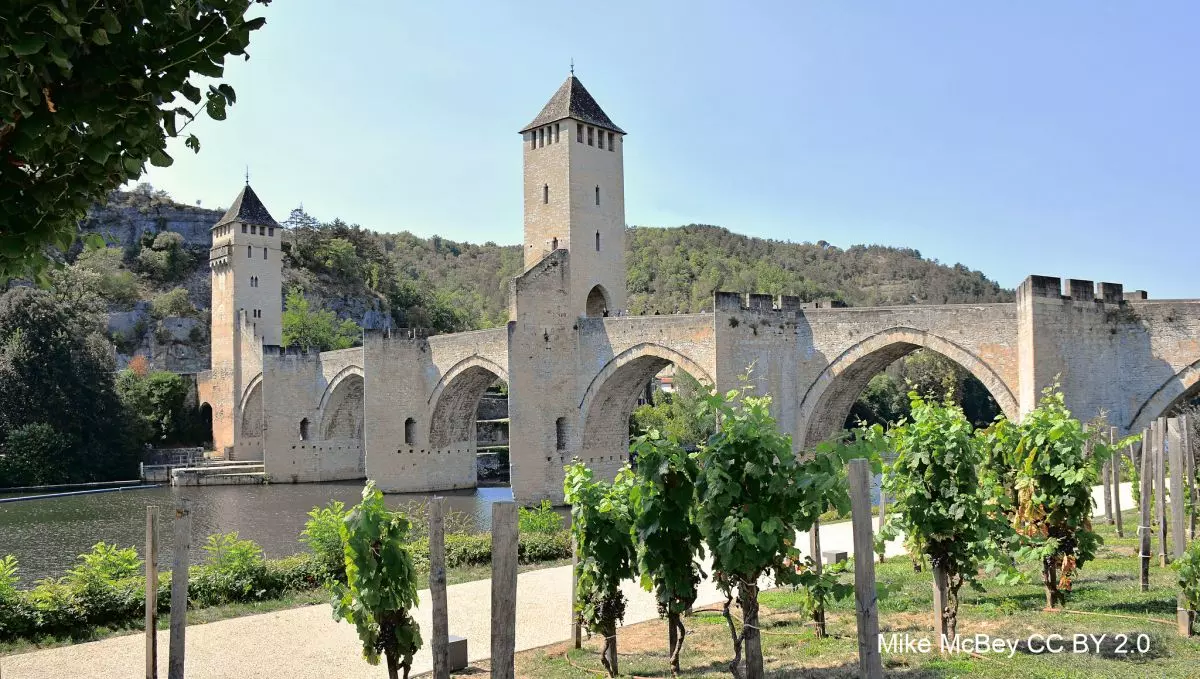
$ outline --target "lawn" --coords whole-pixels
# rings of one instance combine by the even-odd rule
[[[1142,593],[1138,586],[1134,512],[1125,515],[1126,538],[1116,538],[1114,528],[1103,524],[1096,528],[1105,540],[1098,559],[1086,565],[1075,580],[1065,611],[1044,612],[1044,594],[1036,568],[1028,567],[1029,583],[1005,587],[984,579],[985,592],[971,591],[964,585],[958,630],[962,636],[988,635],[989,639],[1032,641],[1039,649],[1048,634],[1063,635],[1062,652],[1034,654],[1024,647],[1011,651],[940,655],[932,631],[932,589],[930,572],[916,573],[907,557],[893,557],[875,568],[880,591],[880,634],[930,640],[931,651],[888,649],[882,653],[886,677],[1032,677],[1061,679],[1081,677],[1200,677],[1200,637],[1190,640],[1176,636],[1174,571],[1159,567],[1156,555],[1151,568],[1151,591]],[[761,595],[764,654],[768,677],[857,677],[856,624],[852,599],[833,605],[827,616],[829,639],[816,639],[800,594],[787,590],[772,590]],[[729,677],[728,662],[732,656],[729,631],[717,607],[697,611],[685,621],[690,632],[681,659],[682,677]],[[518,653],[517,676],[541,679],[578,679],[601,676],[598,639],[592,638],[577,651],[564,644]],[[670,677],[666,651],[666,626],[661,620],[621,628],[618,638],[622,676]],[[1088,652],[1072,652],[1075,635],[1108,635],[1098,644],[1088,637]]]

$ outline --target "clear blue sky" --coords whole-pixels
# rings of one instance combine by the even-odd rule
[[[477,242],[519,243],[522,230],[520,128],[530,121],[567,75],[568,62],[613,120],[626,130],[627,223],[634,225],[718,224],[737,232],[778,239],[909,246],[945,263],[961,262],[1012,288],[1029,273],[1112,281],[1149,291],[1152,298],[1200,296],[1193,265],[1200,251],[1200,86],[1200,4],[1185,2],[896,2],[863,4],[842,2],[443,3],[286,0],[267,7],[268,24],[252,38],[250,61],[233,61],[226,72],[239,97],[226,122],[199,121],[194,127],[203,144],[198,157],[177,145],[173,168],[152,170],[146,179],[182,201],[224,208],[239,190],[246,164],[256,190],[279,220],[300,203],[319,219],[340,218],[366,227]]]

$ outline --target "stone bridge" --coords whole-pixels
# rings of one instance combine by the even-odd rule
[[[1086,420],[1103,413],[1123,431],[1138,430],[1200,390],[1200,300],[1148,301],[1144,293],[1124,294],[1121,285],[1031,276],[1019,287],[1016,303],[874,308],[820,308],[791,298],[716,292],[712,312],[692,315],[581,317],[568,308],[570,253],[558,249],[511,283],[511,321],[503,328],[429,337],[415,331],[367,332],[363,348],[308,354],[265,346],[262,378],[247,380],[244,421],[260,397],[266,469],[273,481],[298,482],[370,477],[388,492],[421,492],[475,486],[475,412],[483,392],[499,378],[509,384],[511,481],[518,501],[562,500],[563,465],[577,457],[607,476],[628,461],[628,418],[650,379],[669,364],[720,390],[733,388],[748,368],[756,391],[772,395],[775,415],[799,451],[836,433],[870,378],[904,355],[922,347],[952,359],[981,381],[1007,416],[1017,417],[1034,407],[1042,389],[1058,380],[1075,415]]]

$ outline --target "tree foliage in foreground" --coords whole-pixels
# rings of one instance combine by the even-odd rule
[[[610,676],[617,677],[618,667],[616,628],[624,615],[626,600],[620,589],[621,582],[634,577],[637,558],[631,534],[633,519],[629,500],[634,477],[628,467],[621,470],[611,484],[593,479],[593,471],[580,461],[567,466],[564,484],[565,501],[571,504],[572,520],[571,532],[578,549],[579,561],[577,568],[576,613],[589,632],[603,636],[604,644],[601,659]]]
[[[839,471],[844,461],[832,449],[823,448],[802,462],[792,455],[790,436],[781,433],[769,412],[770,397],[754,397],[735,389],[724,395],[712,394],[706,404],[718,417],[719,427],[700,452],[701,471],[696,484],[695,502],[697,522],[713,561],[713,579],[727,598],[723,608],[733,643],[734,658],[730,666],[734,676],[761,679],[764,673],[758,614],[759,579],[771,574],[778,583],[813,587],[821,577],[805,564],[794,544],[796,533],[809,530],[821,513],[830,507],[849,512],[849,496]],[[729,611],[735,596],[742,612],[742,628],[739,634]],[[740,674],[744,650],[745,674]]]
[[[383,494],[369,480],[362,492],[362,501],[348,512],[340,527],[341,540],[344,547],[346,584],[334,580],[329,583],[333,596],[332,605],[335,619],[348,621],[355,625],[363,647],[363,656],[370,664],[378,664],[381,653],[385,656],[390,679],[397,679],[402,667],[404,678],[408,677],[413,656],[422,644],[420,629],[410,613],[418,605],[417,575],[412,557],[405,545],[410,531],[410,522],[403,514],[385,509]]]
[[[221,121],[237,96],[229,84],[215,82],[202,91],[197,78],[221,78],[228,55],[244,55],[252,32],[264,25],[265,19],[244,17],[254,2],[266,5],[270,0],[224,0],[204,3],[179,0],[142,0],[138,2],[39,2],[20,0],[6,4],[0,24],[0,197],[0,278],[39,270],[45,264],[44,247],[51,244],[65,251],[75,239],[78,222],[93,203],[104,201],[109,192],[142,175],[146,162],[167,167],[173,160],[166,152],[167,137],[178,137],[199,114]],[[198,152],[199,140],[189,133],[185,144]]]
[[[633,440],[630,450],[636,454],[636,481],[630,493],[633,516],[633,533],[642,588],[655,594],[659,615],[667,619],[670,660],[673,673],[679,673],[679,656],[687,633],[681,618],[695,602],[703,574],[696,560],[703,555],[702,536],[695,522],[694,491],[699,469],[695,456],[687,453],[677,439],[663,436],[655,429]]]

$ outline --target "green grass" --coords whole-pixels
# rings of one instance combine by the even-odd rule
[[[1125,513],[1126,538],[1116,538],[1113,526],[1096,525],[1105,542],[1096,560],[1085,565],[1075,579],[1065,612],[1044,612],[1045,596],[1035,567],[1026,568],[1029,583],[1003,587],[983,576],[983,593],[963,587],[958,628],[960,635],[1025,640],[1032,634],[1064,634],[1067,652],[1059,654],[963,654],[940,657],[932,633],[932,589],[930,572],[916,573],[906,556],[892,557],[875,568],[881,596],[879,603],[881,634],[908,633],[915,639],[929,638],[933,644],[933,653],[884,653],[885,676],[931,678],[973,677],[1061,679],[1091,677],[1200,677],[1200,640],[1178,638],[1175,629],[1176,591],[1173,571],[1159,567],[1156,555],[1151,570],[1150,592],[1139,591],[1135,514]],[[761,594],[763,645],[768,677],[857,677],[857,638],[853,599],[835,603],[826,615],[830,638],[816,639],[801,595],[789,590],[773,590]],[[728,661],[732,656],[729,630],[715,606],[698,612],[686,619],[689,634],[681,659],[683,677],[729,677]],[[599,645],[594,638],[578,651],[559,645],[518,655],[518,675],[541,679],[584,679],[600,672]],[[670,677],[666,653],[666,628],[660,620],[622,628],[618,638],[622,675]],[[1070,653],[1072,634],[1130,634],[1127,650],[1133,651],[1136,634],[1146,635],[1149,653],[1117,655],[1110,640],[1103,654]]]

